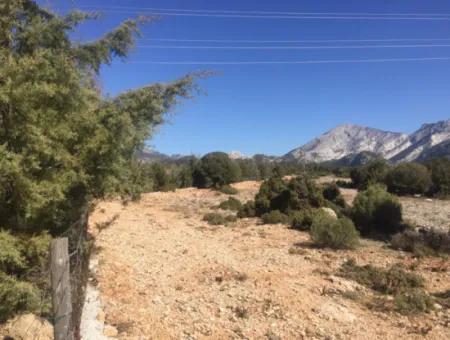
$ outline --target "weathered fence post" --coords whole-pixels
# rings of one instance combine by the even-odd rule
[[[72,306],[70,280],[70,264],[68,250],[68,238],[60,238],[52,241],[50,246],[51,264],[52,306],[53,304],[54,328],[54,340],[73,340],[73,333],[71,327]]]

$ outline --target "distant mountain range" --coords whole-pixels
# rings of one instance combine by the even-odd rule
[[[331,165],[346,166],[360,165],[375,158],[383,158],[393,163],[408,161],[425,161],[432,158],[443,157],[450,157],[450,119],[435,123],[422,125],[420,129],[409,135],[402,133],[385,131],[368,127],[349,124],[340,125],[316,138],[302,146],[295,149],[280,157],[259,154],[249,158],[238,151],[229,152],[230,159],[245,159],[252,158],[256,160],[275,161],[293,161],[303,163],[322,163]],[[147,161],[158,160],[166,161],[182,159],[187,156],[177,155],[166,155],[146,148],[138,154],[140,158]]]
[[[346,158],[354,158],[364,152],[367,157],[368,153],[377,155],[395,163],[406,161],[425,160],[433,157],[444,156],[450,157],[450,119],[432,124],[425,124],[417,131],[409,135],[401,133],[391,132],[355,125],[348,124],[339,126],[327,132],[304,145],[291,151],[281,158],[286,161],[313,162],[317,163],[342,160],[344,164]]]

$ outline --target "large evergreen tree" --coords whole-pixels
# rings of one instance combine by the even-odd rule
[[[79,215],[79,211],[91,198],[102,197],[110,193],[127,192],[126,187],[130,177],[130,165],[136,152],[151,135],[153,128],[164,122],[164,115],[175,105],[179,97],[189,97],[194,88],[193,77],[187,76],[168,84],[155,84],[121,94],[114,98],[104,99],[95,81],[101,65],[110,63],[114,57],[125,57],[133,45],[141,20],[129,20],[97,41],[85,44],[74,44],[67,34],[85,20],[96,18],[93,14],[73,12],[61,17],[40,7],[32,0],[7,0],[0,3],[0,228],[25,231],[50,230],[53,234],[62,231]]]

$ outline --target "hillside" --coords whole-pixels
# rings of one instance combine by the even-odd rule
[[[387,267],[394,264],[411,267],[426,278],[428,292],[438,292],[448,289],[448,272],[444,271],[446,261],[436,258],[414,259],[411,254],[391,250],[379,242],[364,240],[361,247],[352,251],[337,251],[313,248],[308,233],[294,230],[282,225],[260,225],[257,219],[242,219],[228,226],[211,226],[202,220],[203,214],[213,211],[227,196],[214,191],[189,188],[174,192],[145,194],[141,201],[124,205],[119,201],[101,201],[90,217],[90,230],[96,237],[97,252],[92,263],[97,263],[96,276],[92,280],[97,286],[88,288],[87,310],[93,304],[98,307],[99,317],[84,322],[97,320],[100,332],[106,323],[105,331],[122,339],[362,339],[400,339],[406,336],[410,339],[448,339],[450,335],[447,310],[412,316],[407,316],[370,309],[361,297],[369,297],[375,293],[353,281],[337,276],[338,270],[347,259],[352,258],[358,263]],[[429,220],[425,214],[431,213],[437,218],[441,213],[448,224],[445,213],[448,209],[438,201],[431,202],[414,198],[414,206],[405,201],[405,213],[408,218]],[[259,182],[242,182],[234,185],[239,191],[237,198],[242,201],[252,198],[259,188]],[[355,193],[347,196],[351,200]]]

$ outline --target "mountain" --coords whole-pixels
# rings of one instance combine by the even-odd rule
[[[399,162],[412,161],[425,158],[434,153],[438,152],[445,154],[446,146],[438,147],[440,144],[450,140],[450,119],[446,121],[442,121],[432,124],[425,124],[418,130],[409,136],[410,146],[400,152],[390,160],[395,163]],[[441,151],[433,151],[432,149],[437,150]]]
[[[386,158],[390,158],[402,150],[409,146],[409,140],[406,134],[391,132],[356,125],[346,124],[337,127],[325,133],[301,147],[291,151],[282,158],[285,160],[294,160],[302,162],[321,162],[340,159],[351,154],[357,154],[367,150]]]
[[[450,159],[450,140],[446,140],[446,141],[440,143],[428,149],[423,151],[417,159],[417,161],[427,161],[433,159],[446,157],[446,158]]]
[[[148,148],[144,148],[143,150],[138,151],[137,156],[140,160],[147,162],[160,161],[175,161],[188,156],[178,155],[179,154],[172,155],[168,155]]]
[[[282,159],[288,161],[311,162],[324,162],[337,160],[341,160],[342,164],[355,162],[351,159],[363,152],[368,152],[376,154],[395,163],[406,161],[410,161],[419,160],[436,155],[450,155],[448,152],[448,144],[439,145],[450,140],[450,120],[429,124],[425,124],[418,130],[410,135],[394,132],[390,132],[372,128],[349,124],[341,125],[327,132],[304,145],[289,152]]]
[[[329,168],[344,167],[351,167],[360,166],[369,163],[369,162],[383,157],[375,153],[368,151],[363,151],[356,154],[351,154],[337,160],[332,160],[321,163],[321,165]]]
[[[241,159],[248,159],[249,157],[243,154],[239,151],[232,151],[228,153],[229,158],[234,160]]]

